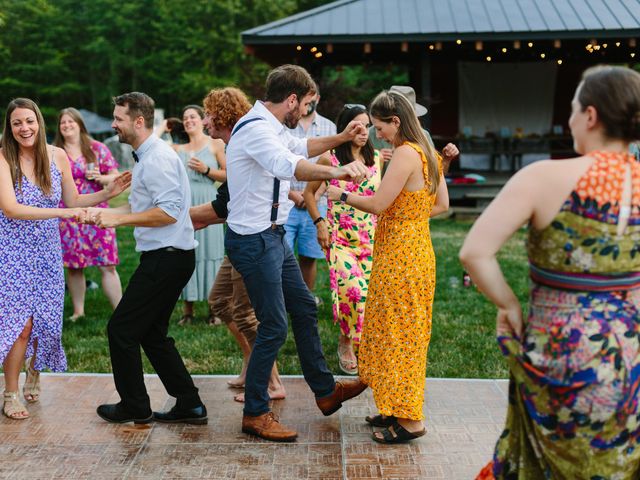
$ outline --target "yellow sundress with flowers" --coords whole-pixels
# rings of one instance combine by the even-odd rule
[[[432,306],[435,292],[436,272],[435,257],[430,236],[429,219],[436,195],[429,194],[426,185],[424,190],[411,192],[403,189],[391,205],[378,216],[378,220],[363,332],[359,353],[359,373],[362,380],[371,387],[378,410],[383,415],[422,420],[426,371],[427,352],[431,336]],[[427,159],[419,144],[404,142],[419,153],[422,159],[425,181],[428,182],[428,168]]]

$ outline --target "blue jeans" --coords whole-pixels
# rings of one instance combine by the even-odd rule
[[[295,252],[297,250],[298,255],[313,259],[322,259],[326,258],[325,252],[320,246],[317,239],[317,229],[306,208],[300,209],[293,207],[290,212],[285,227],[285,238],[291,250]],[[327,214],[327,204],[323,206],[319,204],[318,208],[321,216],[326,218]]]
[[[240,235],[227,228],[225,243],[228,256],[233,266],[242,276],[259,323],[255,342],[246,373],[244,414],[253,417],[269,412],[268,380],[279,350],[286,340],[288,330],[287,311],[291,316],[292,329],[304,377],[316,397],[331,395],[336,385],[333,375],[328,368],[322,349],[317,324],[317,307],[313,297],[304,282],[296,259],[284,239],[284,228],[280,226],[275,229],[270,228],[256,234]]]

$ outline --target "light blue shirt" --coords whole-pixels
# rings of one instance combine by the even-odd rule
[[[187,174],[182,162],[174,150],[158,137],[152,134],[135,152],[139,159],[132,171],[132,181],[129,202],[133,213],[143,212],[158,207],[177,222],[160,227],[135,227],[134,232],[136,243],[136,251],[145,252],[167,247],[172,247],[183,250],[193,250],[197,244],[194,237],[194,230],[189,214],[191,194]]]

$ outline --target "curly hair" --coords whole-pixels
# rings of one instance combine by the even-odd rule
[[[220,89],[214,89],[209,92],[203,100],[204,109],[206,114],[211,117],[211,121],[217,129],[232,129],[239,119],[247,113],[251,109],[251,105],[247,97],[243,91],[234,87],[227,87]]]

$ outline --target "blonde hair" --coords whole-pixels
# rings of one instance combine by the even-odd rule
[[[35,162],[34,169],[35,181],[38,187],[48,196],[51,191],[51,185],[50,162],[47,150],[46,136],[44,119],[36,103],[29,99],[25,98],[16,98],[8,103],[5,117],[4,128],[0,145],[3,154],[10,167],[11,171],[12,182],[21,190],[23,173],[21,169],[19,158],[19,144],[12,134],[11,121],[11,115],[15,110],[19,108],[31,110],[35,115],[39,127],[35,143]]]
[[[428,140],[416,116],[414,107],[403,95],[385,90],[376,96],[372,102],[369,110],[372,117],[386,123],[391,123],[393,118],[396,117],[400,120],[400,124],[394,140],[394,144],[400,144],[406,141],[418,144],[426,155],[428,167],[427,181],[427,189],[430,194],[435,194],[438,188],[440,180],[440,175],[438,163],[438,154]]]

